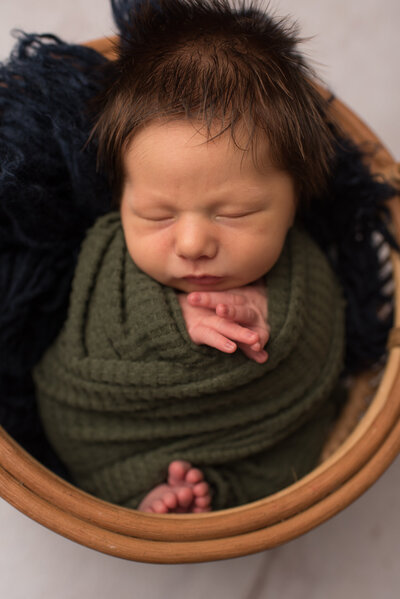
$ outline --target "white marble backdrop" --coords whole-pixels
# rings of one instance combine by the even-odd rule
[[[119,599],[198,598],[205,596],[221,599],[359,599],[395,599],[399,598],[400,578],[398,559],[400,548],[400,463],[398,459],[374,486],[352,506],[314,531],[280,548],[261,554],[224,562],[179,566],[162,566],[132,563],[103,555],[65,540],[22,515],[0,499],[0,596],[9,599],[77,599],[108,599],[113,596]],[[400,80],[398,61],[400,53],[400,3],[396,0],[301,0],[271,0],[270,7],[279,15],[291,14],[297,19],[304,37],[314,37],[303,45],[319,73],[341,99],[351,106],[378,134],[396,158],[400,160],[400,111],[398,107]],[[111,34],[113,30],[108,0],[0,0],[0,58],[6,58],[13,42],[9,32],[14,27],[31,32],[53,32],[70,41],[82,41]]]

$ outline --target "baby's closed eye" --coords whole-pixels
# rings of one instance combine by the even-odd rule
[[[238,219],[247,217],[252,216],[260,212],[259,210],[252,210],[250,211],[240,211],[234,212],[220,213],[216,215],[217,220],[218,219]]]

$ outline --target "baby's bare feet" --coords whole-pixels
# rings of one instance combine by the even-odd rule
[[[197,468],[193,468],[189,462],[178,460],[173,462],[169,466],[167,483],[159,485],[150,491],[141,502],[137,510],[141,511],[161,514],[170,513],[197,513],[210,511],[211,498],[209,486],[204,480],[203,473]]]

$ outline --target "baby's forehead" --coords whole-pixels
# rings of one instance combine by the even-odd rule
[[[215,155],[230,160],[234,159],[241,173],[242,169],[249,171],[249,167],[261,172],[277,164],[270,150],[270,144],[267,136],[264,131],[249,128],[245,123],[236,123],[235,126],[226,125],[226,121],[218,119],[209,126],[196,120],[180,119],[169,120],[160,118],[143,125],[126,143],[123,154],[124,162],[129,158],[137,163],[149,161],[163,150],[166,157],[172,159],[178,151],[182,151],[185,156],[199,154],[205,148],[212,161]]]

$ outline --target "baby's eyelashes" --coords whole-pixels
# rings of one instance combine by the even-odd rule
[[[224,213],[217,214],[214,219],[230,219],[234,220],[235,219],[239,219],[251,216],[258,213],[260,211],[258,210],[248,210],[248,211],[229,213],[224,214]]]
[[[141,218],[146,221],[157,223],[174,222],[175,218],[174,216],[170,215],[156,215],[152,216],[148,215],[150,216],[142,216]]]

